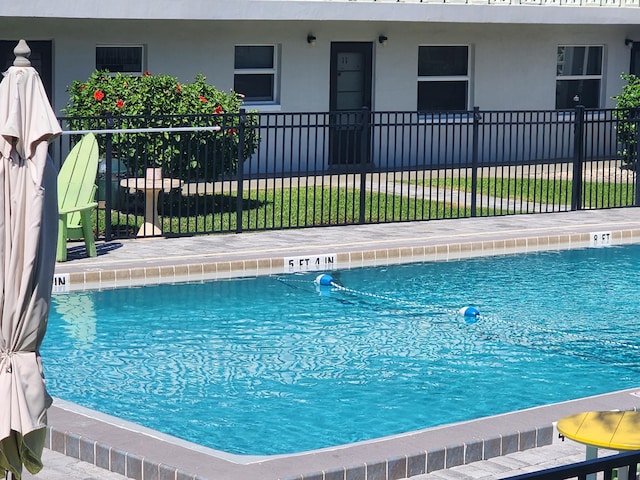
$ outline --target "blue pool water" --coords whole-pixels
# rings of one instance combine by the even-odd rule
[[[55,295],[48,330],[42,350],[48,389],[52,395],[223,451],[242,454],[274,454],[295,452],[347,443],[637,386],[640,369],[639,301],[640,245],[349,270],[331,273],[335,281],[349,290],[318,291],[312,274]],[[474,324],[456,313],[464,305],[476,306],[483,315]]]

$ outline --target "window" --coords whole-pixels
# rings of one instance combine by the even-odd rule
[[[420,46],[418,57],[418,111],[436,111],[467,110],[468,106],[469,78],[469,46]]]
[[[574,108],[578,103],[589,108],[596,108],[600,106],[602,76],[603,46],[559,46],[557,50],[556,97],[556,109],[563,109]]]
[[[234,75],[234,91],[244,95],[246,102],[253,103],[275,103],[277,100],[276,89],[277,83],[277,67],[276,48],[272,45],[267,46],[235,46]]]
[[[96,46],[96,70],[107,70],[112,73],[125,73],[142,74],[144,70],[144,49],[142,45],[132,45],[128,46]]]

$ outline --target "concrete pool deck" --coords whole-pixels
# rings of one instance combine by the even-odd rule
[[[557,440],[551,445],[514,453],[488,460],[437,471],[429,474],[412,477],[412,480],[490,480],[504,478],[515,475],[578,462],[584,460],[585,452],[583,446],[570,441],[563,442]],[[124,476],[110,472],[95,466],[50,450],[45,450],[43,457],[45,469],[36,476],[26,473],[22,476],[24,480],[125,480]]]
[[[57,264],[56,273],[61,289],[98,289],[170,282],[215,280],[236,277],[287,273],[317,261],[323,262],[331,257],[335,261],[326,268],[341,269],[421,261],[452,260],[471,257],[559,249],[589,247],[595,234],[614,245],[640,242],[640,208],[627,208],[544,214],[534,214],[403,223],[310,228],[306,229],[197,236],[178,238],[152,238],[117,240],[107,243],[97,242],[98,257],[85,258],[84,243],[69,243],[69,261]]]
[[[52,464],[36,477],[51,480],[70,476],[60,471],[76,464],[85,472],[97,465],[115,473],[84,473],[81,478],[112,478],[116,474],[144,480],[199,479],[395,480],[413,476],[429,478],[449,472],[456,478],[462,478],[462,468],[480,469],[480,464],[528,452],[538,463],[511,460],[514,468],[486,478],[497,478],[519,473],[517,465],[538,469],[557,464],[558,458],[574,458],[580,447],[570,451],[567,441],[554,447],[554,422],[563,416],[585,410],[639,409],[639,389],[613,393],[365,442],[293,455],[270,457],[238,457],[200,447],[59,401],[50,409],[48,447]],[[56,266],[56,291],[119,287],[166,282],[199,281],[245,276],[281,274],[329,261],[328,268],[342,269],[430,260],[454,260],[468,257],[587,247],[604,243],[614,245],[640,243],[640,208],[620,209],[359,226],[337,227],[164,239],[137,239],[98,243],[98,258],[83,258],[84,247],[70,244],[69,261]],[[471,477],[482,478],[483,470],[475,470]]]

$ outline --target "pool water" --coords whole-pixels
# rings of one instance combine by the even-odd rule
[[[231,453],[256,455],[290,453],[369,439],[637,386],[640,371],[639,298],[636,287],[640,284],[640,246],[625,246],[394,266],[329,272],[342,289],[315,286],[313,274],[135,288],[55,295],[42,353],[48,389],[55,396],[206,446]],[[458,309],[471,304],[482,313],[477,322],[458,315]]]

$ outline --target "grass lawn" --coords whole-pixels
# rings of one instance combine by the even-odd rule
[[[467,217],[472,215],[470,209],[450,203],[410,198],[392,194],[367,192],[363,200],[358,189],[318,187],[303,188],[286,188],[267,190],[254,190],[244,194],[241,206],[242,216],[242,230],[262,230],[334,225],[345,225],[359,223],[361,214],[365,223],[388,222]],[[237,208],[238,200],[235,195],[211,195],[196,198],[188,206],[161,207],[161,219],[165,235],[193,233],[232,232],[237,230]],[[112,230],[116,236],[134,236],[143,221],[142,212],[127,214],[113,210],[112,215]],[[105,210],[98,210],[98,233],[104,236],[105,224]],[[364,207],[361,212],[361,203]]]
[[[556,205],[571,205],[573,182],[565,180],[548,180],[536,178],[524,179],[479,178],[477,186],[478,194],[499,198],[512,199],[518,199],[528,202],[535,202]],[[633,205],[635,200],[635,189],[633,184],[620,183],[586,182],[582,185],[583,208],[621,207]],[[472,192],[471,178],[461,177],[442,179],[433,179],[429,185],[433,187],[455,189]]]
[[[201,233],[232,232],[239,230],[237,223],[240,211],[242,219],[241,230],[262,230],[365,223],[392,222],[471,217],[471,209],[461,202],[455,203],[455,195],[447,196],[448,201],[439,201],[416,195],[411,196],[386,193],[364,192],[351,188],[311,186],[306,188],[288,188],[256,189],[244,193],[241,203],[234,193],[185,198],[179,195],[160,201],[160,212],[164,235],[180,235]],[[572,194],[572,182],[564,180],[479,178],[476,192],[482,196],[553,205],[570,206]],[[635,202],[634,184],[584,183],[583,188],[583,208],[600,208],[630,206]],[[137,208],[128,213],[112,210],[112,234],[116,237],[130,237],[135,235],[143,220],[142,208]],[[471,193],[471,178],[455,177],[444,179],[435,179],[425,185],[431,188]],[[476,216],[518,213],[511,208],[507,212],[506,207],[495,210],[478,209]],[[97,216],[99,236],[103,236],[105,229],[105,211],[99,209]],[[412,182],[420,187],[422,182]]]

